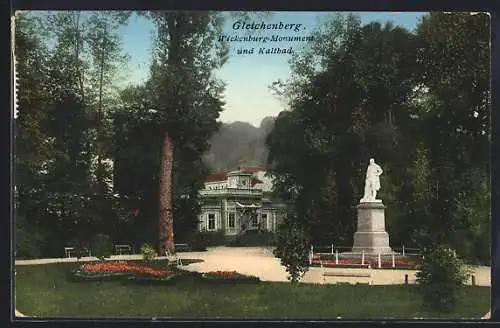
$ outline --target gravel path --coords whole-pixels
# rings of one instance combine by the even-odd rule
[[[279,259],[275,258],[270,248],[250,247],[218,247],[210,248],[207,252],[193,253],[179,253],[181,257],[203,259],[205,262],[194,263],[184,267],[186,270],[197,271],[235,270],[242,273],[257,276],[264,281],[288,281],[285,269],[280,263]],[[324,268],[311,267],[301,280],[304,283],[327,283],[348,282],[352,283],[361,282],[368,282],[373,285],[404,284],[405,280],[405,274],[407,274],[409,283],[416,283],[416,270],[364,269]],[[490,275],[490,267],[479,267],[475,269],[476,284],[480,286],[491,286]],[[348,277],[344,276],[340,277],[330,276],[325,277],[323,273],[342,275],[364,275],[368,274],[372,277]]]

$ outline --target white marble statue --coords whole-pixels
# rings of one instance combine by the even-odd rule
[[[365,186],[364,195],[360,202],[381,202],[381,200],[377,200],[376,197],[377,192],[380,188],[380,180],[379,176],[384,172],[379,165],[375,163],[375,159],[371,158],[367,169],[366,174]]]

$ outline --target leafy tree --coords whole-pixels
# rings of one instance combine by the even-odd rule
[[[417,29],[418,52],[419,82],[428,89],[425,104],[426,111],[421,120],[420,129],[424,135],[425,147],[429,150],[430,164],[434,170],[431,178],[435,184],[433,190],[435,194],[430,210],[433,217],[428,229],[434,231],[434,239],[440,243],[451,243],[464,257],[466,250],[459,246],[463,241],[453,240],[458,232],[471,228],[471,222],[465,223],[464,212],[477,213],[468,219],[477,220],[472,226],[483,226],[489,216],[487,212],[488,194],[489,154],[488,149],[490,140],[489,127],[490,87],[489,17],[485,14],[471,15],[467,13],[445,14],[433,13],[425,16]],[[472,183],[471,176],[478,180],[473,185],[475,190],[484,192],[478,198],[471,194],[465,196],[466,191],[465,182]],[[488,238],[487,228],[481,228],[484,238]],[[484,249],[476,253],[485,253]]]
[[[489,96],[489,22],[486,15],[438,14],[424,15],[421,23],[413,33],[389,24],[372,23],[362,26],[355,16],[335,16],[316,32],[317,41],[291,59],[292,77],[288,82],[278,81],[271,88],[286,100],[289,109],[278,117],[266,143],[270,149],[269,162],[273,164],[276,178],[276,192],[284,199],[292,203],[299,219],[315,241],[324,237],[350,244],[355,218],[351,206],[357,203],[362,192],[363,175],[367,159],[373,156],[384,164],[383,186],[380,195],[388,206],[387,225],[393,242],[432,249],[447,242],[469,261],[487,261],[489,185],[488,128]],[[331,215],[336,224],[321,219]],[[471,57],[467,55],[470,49],[477,49]],[[344,231],[338,230],[337,226],[345,227]]]
[[[156,12],[150,14],[157,27],[158,40],[151,75],[152,98],[149,103],[154,109],[154,119],[161,128],[162,139],[159,180],[159,250],[162,254],[167,250],[174,253],[172,199],[172,173],[174,149],[181,148],[184,155],[191,153],[194,158],[208,149],[208,138],[218,127],[216,120],[222,108],[221,94],[223,85],[212,75],[213,69],[221,66],[227,57],[227,50],[222,43],[218,45],[216,36],[222,32],[218,14],[209,12]]]
[[[293,284],[298,283],[302,276],[307,272],[309,264],[310,245],[310,241],[304,229],[298,224],[296,219],[291,216],[286,216],[283,222],[278,228],[276,247],[274,251],[275,256],[281,259],[281,264],[285,266],[286,270],[289,274],[289,279]]]
[[[16,131],[17,160],[19,164],[16,183],[19,188],[19,208],[26,216],[27,225],[32,229],[43,226],[45,232],[49,234],[44,240],[42,251],[46,256],[60,255],[62,247],[71,239],[90,239],[95,232],[104,229],[113,230],[113,219],[118,215],[119,205],[115,198],[107,197],[105,210],[95,211],[95,204],[98,198],[92,188],[92,146],[94,142],[90,114],[95,104],[92,82],[91,62],[87,46],[90,38],[84,31],[92,31],[92,25],[88,14],[80,12],[60,12],[56,13],[21,13],[16,16],[16,50],[22,58],[31,58],[19,64],[20,81],[19,118]],[[103,78],[101,86],[108,82]]]
[[[36,33],[40,23],[33,17],[25,13],[20,13],[16,15],[15,30],[15,54],[16,58],[18,113],[14,123],[16,155],[15,159],[16,167],[15,181],[18,199],[17,215],[26,215],[26,221],[31,221],[32,217],[28,212],[35,211],[36,197],[40,197],[43,187],[43,179],[46,166],[51,157],[52,148],[48,141],[48,135],[44,127],[48,119],[48,105],[50,101],[49,97],[44,91],[48,83],[47,76],[48,71],[47,50],[43,43],[43,39]],[[17,60],[21,57],[25,60]]]
[[[374,156],[390,166],[386,172],[391,174],[387,181],[395,181],[403,175],[398,164],[404,160],[395,149],[399,149],[401,137],[398,122],[404,122],[404,115],[411,92],[414,79],[412,60],[413,38],[407,30],[387,24],[372,23],[362,27],[355,16],[336,16],[327,23],[325,29],[320,29],[316,40],[311,47],[292,59],[291,66],[293,71],[291,80],[286,84],[279,82],[275,84],[278,94],[290,97],[290,111],[279,116],[267,141],[270,151],[269,160],[275,164],[278,192],[295,193],[296,210],[298,215],[314,238],[318,238],[320,231],[329,231],[324,234],[345,245],[351,242],[355,226],[355,214],[352,207],[362,195],[364,168],[369,157]],[[399,203],[395,197],[397,189],[395,185],[389,195],[393,206]],[[335,36],[330,47],[323,41],[327,34]],[[331,218],[336,223],[331,225],[324,216],[334,214]],[[331,196],[326,203],[325,192]],[[322,49],[313,53],[311,49]]]
[[[419,287],[422,291],[424,307],[436,311],[448,311],[452,310],[461,294],[461,288],[467,281],[470,277],[471,271],[457,255],[455,251],[451,248],[440,245],[434,248],[424,249],[422,252],[423,257],[421,270],[417,272],[417,280]]]
[[[436,241],[433,229],[431,230],[433,217],[431,211],[431,204],[435,196],[435,192],[431,181],[432,171],[429,155],[427,151],[422,144],[416,151],[412,165],[408,169],[408,178],[411,183],[411,191],[412,199],[407,206],[407,215],[406,219],[410,222],[405,226],[409,232],[408,237],[408,241],[413,242],[414,246],[425,247],[429,247]]]

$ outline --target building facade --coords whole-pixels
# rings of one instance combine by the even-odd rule
[[[251,167],[240,167],[235,171],[218,173],[207,177],[204,188],[200,192],[202,206],[199,218],[199,231],[222,231],[227,238],[235,237],[249,230],[275,231],[284,214],[284,205],[272,201],[270,195],[272,188],[272,179],[265,176],[266,170],[261,168]]]

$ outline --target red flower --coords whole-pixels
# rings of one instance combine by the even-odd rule
[[[162,276],[166,276],[170,275],[170,271],[153,268],[145,265],[131,263],[124,261],[113,261],[111,262],[101,262],[85,264],[81,266],[81,270],[85,272],[94,273],[132,273],[144,275],[155,276],[159,277]]]
[[[363,263],[361,258],[353,259],[339,258],[338,262],[334,259],[327,259],[323,260],[319,259],[313,259],[313,264],[321,264],[326,266],[345,265],[362,265]],[[412,267],[416,265],[416,261],[409,259],[394,259],[394,267]],[[388,258],[382,258],[380,262],[381,267],[392,267],[393,263],[392,258],[386,259]],[[364,259],[364,265],[369,265],[373,267],[378,267],[378,259]]]

